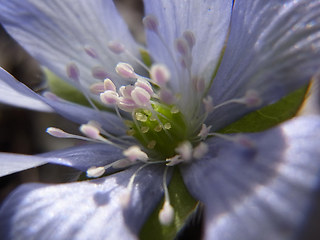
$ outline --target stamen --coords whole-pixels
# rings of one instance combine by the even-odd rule
[[[118,63],[116,67],[116,71],[118,74],[120,76],[124,78],[135,78],[137,77],[136,73],[135,73],[133,68],[130,64],[126,63]]]
[[[92,76],[96,79],[103,80],[109,77],[108,71],[107,73],[104,68],[100,66],[97,66],[91,69]]]
[[[116,169],[119,169],[128,167],[133,165],[133,162],[127,159],[121,159],[119,160],[115,161],[117,162],[112,163],[112,167]]]
[[[117,104],[119,100],[119,96],[117,92],[110,90],[108,90],[100,94],[100,99],[104,104],[109,105],[113,105]]]
[[[167,226],[171,224],[174,219],[174,210],[170,203],[170,199],[168,190],[167,185],[167,173],[168,167],[166,167],[164,172],[163,179],[164,197],[165,195],[164,204],[162,208],[159,213],[159,220],[162,225],[166,225]]]
[[[183,162],[184,161],[181,157],[180,155],[176,155],[170,158],[166,159],[167,164],[165,165],[170,166],[174,166],[178,164]]]
[[[147,145],[148,149],[154,149],[154,148],[156,145],[156,141],[155,140],[151,140]]]
[[[193,153],[193,158],[197,159],[201,159],[208,151],[208,145],[203,142],[200,142],[200,144],[194,148]]]
[[[149,93],[150,96],[153,96],[154,94],[153,89],[149,82],[145,80],[138,78],[138,79],[135,84],[136,87],[139,87],[145,90]]]
[[[69,63],[66,68],[67,76],[71,79],[78,82],[79,80],[80,73],[79,69],[75,63]]]
[[[154,16],[150,15],[143,17],[143,23],[146,29],[147,29],[154,32],[158,32],[158,28],[159,24],[157,18]]]
[[[54,93],[47,91],[43,93],[43,96],[48,99],[56,101],[60,100],[60,98],[56,95]]]
[[[168,81],[170,80],[171,75],[169,70],[165,65],[161,64],[153,64],[150,70],[151,79],[158,85],[161,86],[165,86]]]
[[[120,95],[126,98],[131,99],[131,92],[134,90],[135,86],[129,85],[125,86],[121,86],[119,89],[119,91]]]
[[[96,127],[92,125],[88,124],[82,124],[80,127],[80,131],[86,136],[92,139],[101,140],[102,136],[100,134],[100,130]]]
[[[248,107],[257,107],[261,105],[262,103],[262,101],[257,91],[250,89],[249,89],[246,93],[244,97],[244,102],[247,106]]]
[[[46,131],[47,133],[54,137],[61,138],[69,138],[82,140],[89,141],[93,141],[94,139],[89,138],[81,136],[68,133],[58,128],[52,127],[48,127]],[[95,140],[94,142],[96,142]]]
[[[97,53],[93,48],[89,46],[85,46],[84,49],[87,55],[95,59],[99,58],[98,57],[98,54]]]
[[[177,39],[176,39],[175,43],[175,47],[179,54],[184,57],[188,57],[190,54],[190,49],[188,43],[185,39],[179,38]]]
[[[105,78],[103,85],[104,83],[104,89],[107,90],[116,91],[116,87],[112,81],[108,78],[106,80]]]
[[[207,128],[206,124],[202,124],[202,127],[198,135],[200,138],[200,140],[205,140],[209,134],[212,126],[208,126]]]
[[[90,88],[90,92],[96,95],[100,95],[99,94],[104,92],[105,91],[104,86],[104,84],[100,82],[101,83],[96,83],[91,85]]]
[[[124,52],[125,48],[124,45],[123,45],[120,43],[115,41],[111,41],[108,43],[108,47],[113,53],[118,54],[120,54]]]
[[[147,162],[148,160],[149,159],[147,154],[141,150],[139,146],[132,146],[130,147],[124,151],[123,150],[123,155],[127,157],[130,161],[135,162],[138,160],[143,162]]]
[[[127,186],[124,190],[122,194],[121,195],[120,199],[119,199],[122,206],[127,207],[129,203],[131,198],[131,194],[134,180],[138,173],[140,171],[145,167],[149,165],[150,164],[144,164],[138,168],[131,177]]]
[[[203,101],[205,109],[206,114],[208,114],[212,112],[215,108],[213,104],[213,100],[211,96],[209,96],[205,98],[204,97]]]
[[[161,88],[159,94],[159,96],[160,100],[166,104],[174,104],[176,101],[176,99],[174,95],[170,89],[165,88]]]
[[[132,112],[138,107],[135,102],[131,99],[123,97],[119,97],[119,100],[117,106],[122,110],[126,112]]]
[[[70,137],[71,134],[67,133],[64,131],[58,128],[52,127],[50,127],[46,129],[46,132],[52,136],[59,138],[66,138]]]
[[[190,161],[192,158],[192,151],[193,149],[191,143],[188,141],[184,141],[183,143],[179,144],[177,148],[175,150],[181,157],[184,161]]]
[[[88,179],[89,178],[97,178],[101,176],[105,173],[105,168],[103,167],[99,167],[93,166],[91,167],[86,171]]]
[[[231,103],[237,103],[244,104],[248,107],[259,107],[257,106],[261,105],[262,101],[257,92],[257,91],[251,89],[249,90],[248,90],[242,98],[235,99],[231,99],[216,106],[214,106],[214,110]]]
[[[150,99],[151,97],[149,93],[144,89],[140,87],[135,87],[133,91],[131,92],[131,96],[133,100],[138,106],[143,107],[149,107],[150,105]]]
[[[74,80],[76,84],[77,84],[79,89],[83,94],[84,96],[92,107],[97,111],[99,111],[98,109],[92,101],[90,97],[89,96],[87,91],[91,89],[84,88],[86,89],[84,89],[79,80],[80,73],[78,68],[76,64],[72,63],[69,63],[66,68],[68,77],[73,80]]]
[[[183,35],[184,39],[186,40],[188,44],[190,49],[192,49],[195,44],[196,40],[195,36],[193,32],[189,30],[188,30],[184,32]]]

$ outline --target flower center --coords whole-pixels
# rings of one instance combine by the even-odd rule
[[[138,109],[134,111],[133,116],[134,120],[126,122],[129,129],[127,133],[136,138],[146,149],[154,150],[149,154],[156,153],[155,158],[166,159],[172,157],[176,154],[175,150],[181,142],[186,140],[188,135],[185,120],[182,114],[175,105],[169,105],[162,103],[156,102],[151,104],[153,110],[143,109]]]

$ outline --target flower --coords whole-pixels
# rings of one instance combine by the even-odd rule
[[[170,0],[144,1],[145,11],[146,48],[135,42],[117,11],[112,1],[58,0],[39,1],[1,0],[0,5],[0,21],[11,35],[45,66],[83,93],[93,107],[87,107],[66,101],[51,93],[40,96],[15,80],[5,70],[0,71],[1,101],[21,107],[44,111],[53,111],[79,124],[83,136],[74,135],[57,128],[48,128],[48,133],[56,137],[81,138],[94,143],[33,156],[26,156],[4,153],[0,155],[2,163],[1,176],[49,162],[70,166],[86,172],[88,177],[102,177],[98,179],[58,185],[32,184],[23,185],[13,192],[2,205],[0,215],[0,237],[6,239],[134,239],[164,193],[164,203],[159,215],[160,224],[166,225],[173,221],[175,209],[171,205],[167,187],[173,168],[178,168],[190,193],[205,206],[204,239],[289,239],[300,234],[306,214],[312,205],[314,192],[318,189],[320,122],[319,115],[297,117],[263,132],[226,135],[216,132],[248,113],[275,102],[289,93],[305,85],[317,73],[320,57],[320,3],[305,0],[267,1],[230,0],[188,1]],[[148,66],[141,60],[140,49],[147,50],[152,59],[152,65]],[[97,101],[104,105],[104,111],[94,106]],[[106,107],[114,111],[105,111]]]

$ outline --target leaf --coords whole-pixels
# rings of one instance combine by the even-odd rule
[[[305,98],[306,93],[308,87],[305,86],[295,91],[284,97],[277,102],[273,104],[264,107],[254,112],[248,114],[243,117],[239,120],[231,124],[219,131],[221,133],[259,132],[270,128],[275,126],[284,121],[294,117],[300,108]]]
[[[57,76],[49,70],[44,68],[44,72],[47,78],[48,84],[51,92],[53,93],[64,100],[79,104],[84,106],[91,107],[92,107],[89,102],[86,98],[83,93],[73,86],[69,84]],[[97,108],[103,110],[112,111],[112,110],[104,106],[100,103],[92,99],[91,99]]]
[[[158,216],[159,212],[163,205],[163,200],[159,205],[146,222],[140,233],[140,239],[143,240],[153,239],[154,240],[166,240],[175,238],[176,233],[182,226],[189,215],[194,209],[197,203],[197,202],[189,193],[185,186],[179,170],[175,168],[171,181],[168,187],[170,197],[170,201],[175,211],[175,218],[173,222],[170,226],[164,226],[159,223]]]

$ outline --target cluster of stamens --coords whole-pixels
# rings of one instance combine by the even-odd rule
[[[127,136],[115,136],[103,129],[99,123],[91,121],[86,124],[81,125],[80,130],[85,136],[80,136],[68,133],[56,128],[48,128],[47,132],[55,137],[72,138],[96,142],[102,142],[123,149],[123,158],[105,166],[92,166],[87,171],[87,176],[91,178],[100,177],[110,168],[118,169],[127,168],[138,163],[143,164],[132,176],[124,193],[124,204],[128,203],[134,180],[139,171],[150,164],[166,164],[163,182],[165,201],[159,216],[160,222],[165,225],[170,224],[174,216],[174,212],[170,202],[168,191],[166,184],[167,168],[178,164],[201,158],[208,152],[208,147],[203,141],[208,137],[220,137],[252,148],[254,143],[241,135],[232,136],[210,132],[212,126],[206,126],[203,122],[209,113],[219,108],[232,103],[243,104],[249,107],[254,107],[262,104],[257,92],[249,89],[242,98],[233,99],[215,106],[211,97],[205,97],[204,93],[207,85],[201,77],[192,75],[192,51],[196,42],[194,34],[187,29],[173,44],[177,54],[175,55],[166,44],[158,29],[158,23],[156,18],[152,16],[146,16],[143,21],[146,29],[156,34],[169,53],[178,72],[186,79],[186,83],[178,80],[180,92],[173,92],[170,83],[172,77],[168,68],[163,64],[155,63],[149,67],[134,56],[119,42],[109,42],[108,49],[114,54],[118,55],[125,54],[149,73],[147,77],[137,74],[129,63],[119,62],[115,68],[116,75],[129,83],[118,87],[102,67],[95,67],[92,71],[93,77],[104,81],[92,84],[89,90],[83,88],[79,80],[79,70],[76,64],[70,63],[67,67],[66,71],[69,78],[75,81],[93,108],[100,112],[91,99],[92,94],[96,95],[104,105],[113,109],[126,128]],[[96,51],[85,45],[84,49],[87,55],[94,59],[98,58]],[[185,92],[191,96],[190,106],[184,102],[186,98],[181,100],[180,95]],[[195,121],[191,116],[199,116]],[[196,136],[193,129],[189,128],[196,128]]]

